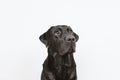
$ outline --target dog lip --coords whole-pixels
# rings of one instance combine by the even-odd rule
[[[68,48],[68,53],[72,53],[76,51],[75,50],[74,46],[70,46],[69,50]]]

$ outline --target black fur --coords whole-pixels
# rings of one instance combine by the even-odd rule
[[[77,34],[73,32],[73,31],[69,26],[65,25],[59,25],[55,26],[52,26],[49,30],[39,37],[39,38],[48,48],[48,55],[43,65],[43,69],[41,77],[41,80],[77,80],[76,67],[75,61],[74,60],[73,53],[75,52],[75,48],[76,42],[77,42],[79,38]]]

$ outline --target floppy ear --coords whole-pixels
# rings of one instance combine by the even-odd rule
[[[47,32],[43,34],[39,37],[39,38],[41,42],[45,44],[47,47],[48,45],[48,43]]]
[[[47,46],[45,47],[48,47],[48,43],[50,36],[50,32],[53,27],[50,28],[50,29],[39,37],[39,40]]]
[[[76,43],[79,39],[79,36],[75,33],[74,32],[75,39],[76,37]]]

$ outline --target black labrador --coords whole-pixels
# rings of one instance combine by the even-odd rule
[[[79,37],[78,36],[76,33],[74,33],[70,26],[64,25],[58,25],[56,26],[52,26],[49,30],[39,37],[39,38],[48,48],[48,55],[43,65],[43,69],[41,77],[41,80],[77,80],[76,67],[76,65],[74,59],[73,54],[75,51],[76,42],[77,42]]]

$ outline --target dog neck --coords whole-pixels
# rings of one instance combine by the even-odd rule
[[[67,54],[60,56],[62,55],[58,55],[60,54],[56,51],[52,51],[54,50],[50,48],[48,48],[48,56],[50,60],[48,61],[53,62],[54,62],[55,65],[59,65],[68,67],[72,67],[72,65],[75,65],[74,58],[72,53],[65,53]]]

